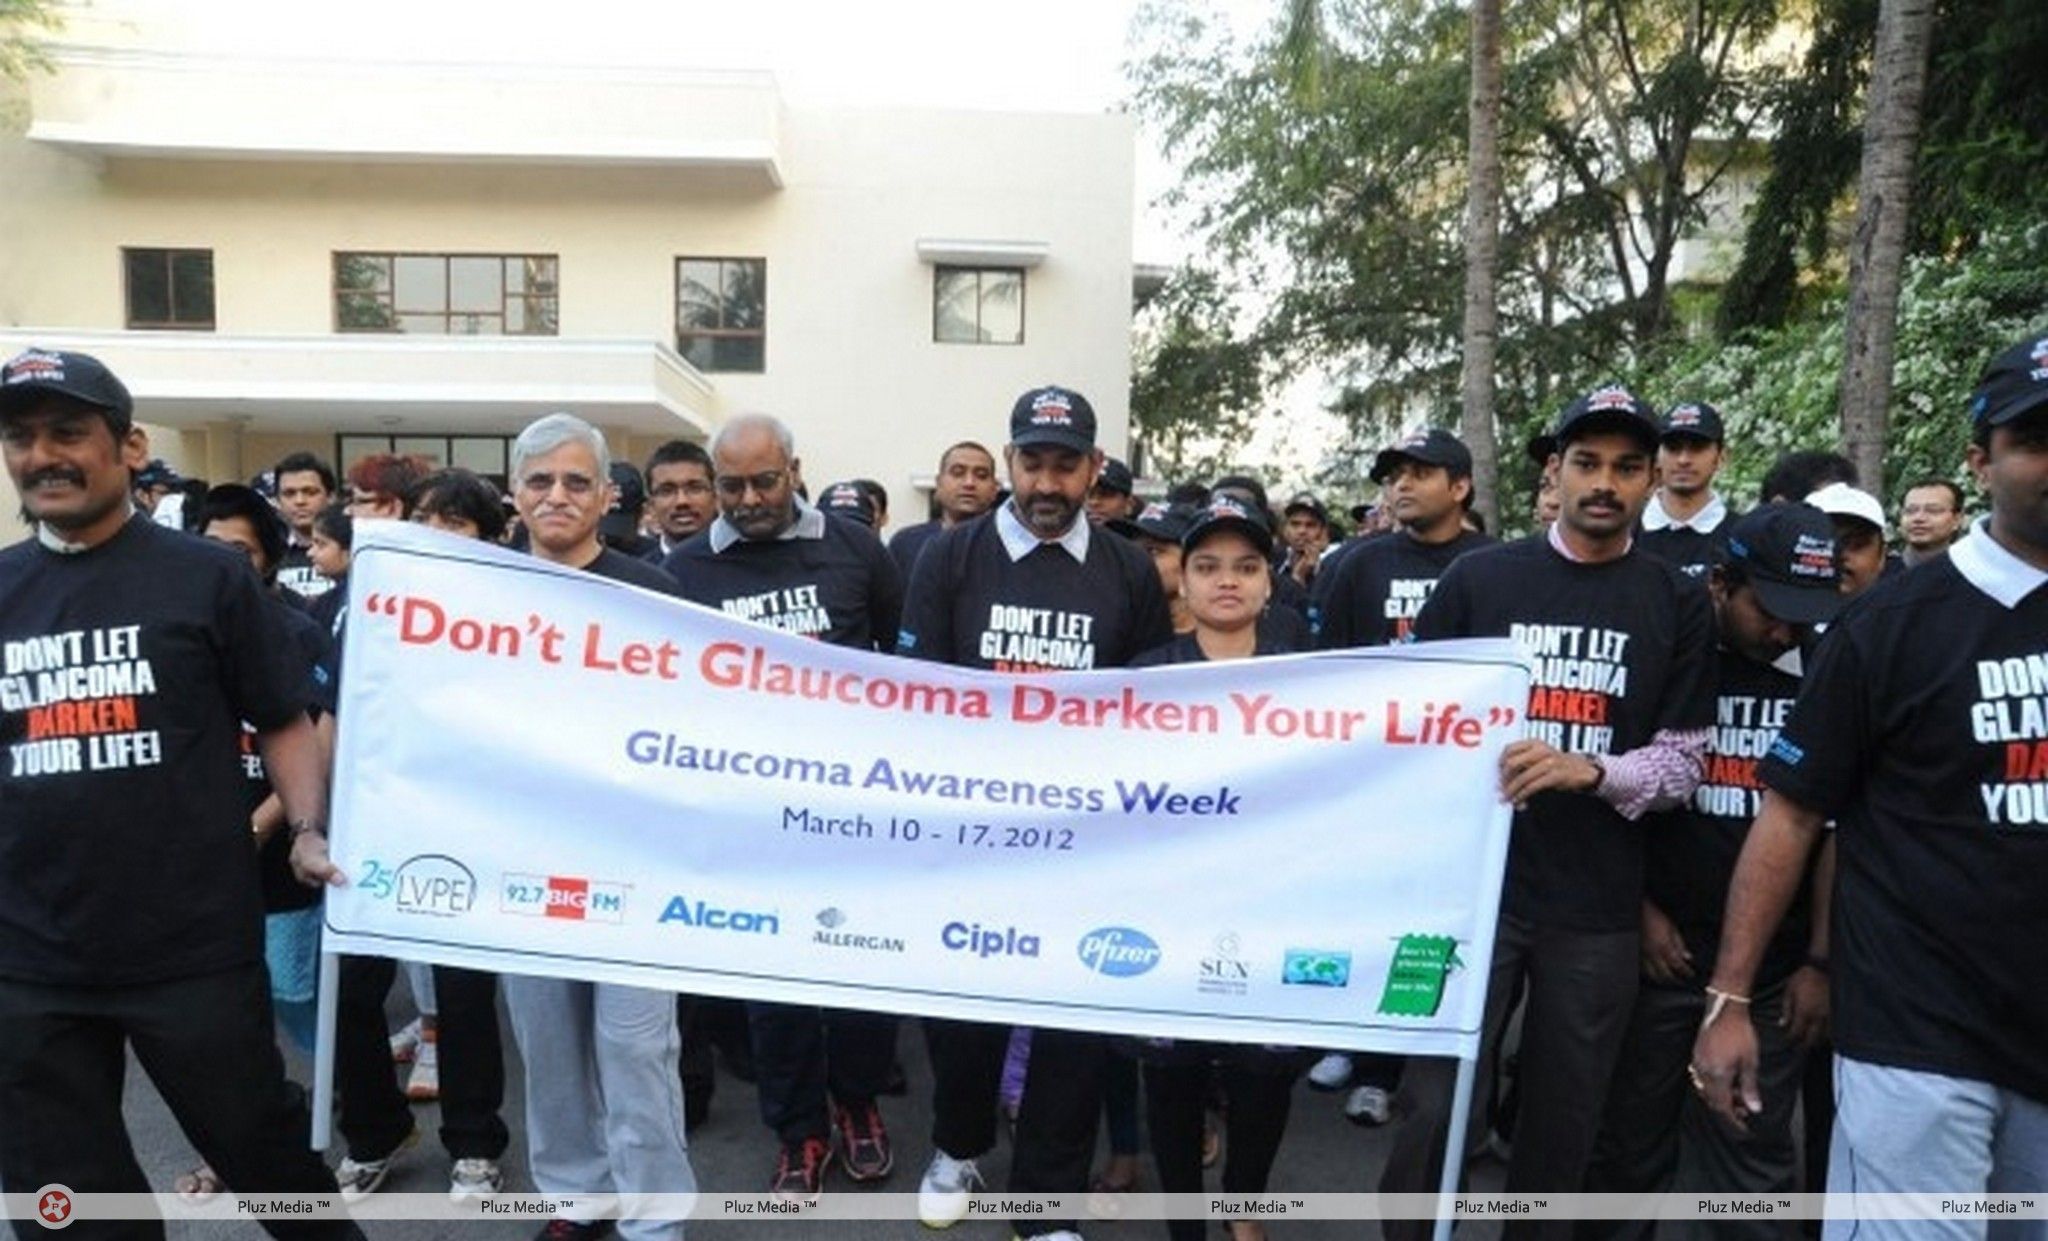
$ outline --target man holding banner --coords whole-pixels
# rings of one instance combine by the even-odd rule
[[[1711,608],[1703,586],[1634,549],[1631,532],[1650,494],[1660,424],[1646,405],[1625,389],[1607,386],[1568,405],[1551,435],[1563,507],[1550,533],[1468,554],[1450,565],[1414,622],[1417,639],[1510,636],[1532,661],[1529,736],[1502,753],[1502,792],[1517,809],[1487,998],[1477,1097],[1483,1098],[1513,996],[1526,984],[1520,1120],[1506,1184],[1507,1192],[1573,1192],[1581,1186],[1636,990],[1645,857],[1640,815],[1682,804],[1700,780],[1713,711]],[[1436,1188],[1453,1110],[1454,1068],[1448,1060],[1414,1059],[1394,1107],[1403,1121],[1381,1183],[1382,1192],[1427,1192]],[[1388,1220],[1389,1237],[1426,1234],[1426,1224]]]
[[[706,531],[682,544],[664,563],[689,600],[739,618],[863,651],[895,643],[903,599],[894,561],[870,532],[806,504],[794,489],[798,462],[791,433],[779,420],[759,414],[732,418],[718,432],[711,449],[720,514]],[[779,1196],[815,1204],[827,1169],[836,1156],[853,1181],[878,1182],[894,1167],[889,1137],[876,1103],[893,1066],[896,1020],[890,1015],[752,1001],[748,1005],[762,1118],[778,1137],[780,1149],[770,1188]]]
[[[1131,542],[1093,530],[1082,509],[1104,459],[1096,446],[1096,416],[1085,396],[1055,386],[1026,391],[1013,405],[1005,457],[1013,495],[989,514],[943,531],[920,554],[906,593],[899,652],[919,659],[1015,674],[1124,666],[1136,655],[1173,638],[1170,619],[1156,569]],[[1102,1104],[1100,1091],[1108,1044],[1102,1035],[1066,1030],[1036,1031],[1018,1122],[1009,1189],[1017,1193],[1081,1192],[1086,1186]],[[967,1215],[970,1191],[982,1181],[975,1160],[994,1146],[998,1089],[1009,1033],[1000,1025],[933,1019],[926,1026],[935,1081],[933,1157],[920,1185],[919,1215],[929,1227],[948,1227]],[[1073,1235],[1067,1221],[1030,1218],[1013,1221],[1019,1236]]]
[[[507,1008],[528,1070],[525,1074],[529,1155],[534,1184],[542,1193],[556,1196],[686,1194],[696,1187],[685,1147],[676,1000],[669,991],[508,973],[503,980]],[[610,503],[609,451],[597,429],[568,414],[552,414],[529,425],[512,444],[510,464],[513,493],[536,558],[672,596],[675,581],[661,569],[603,545],[598,527]],[[622,1237],[671,1241],[682,1237],[682,1221],[629,1215],[618,1224]],[[610,1222],[564,1217],[552,1219],[540,1234],[549,1241],[586,1241],[610,1231]]]
[[[306,1114],[277,1050],[263,949],[262,898],[243,786],[242,721],[249,722],[294,838],[325,834],[327,785],[322,751],[306,709],[311,699],[310,672],[241,552],[153,524],[132,505],[129,475],[149,458],[127,388],[93,357],[33,349],[0,367],[0,444],[36,536],[0,552],[0,731],[10,761],[0,780],[0,1182],[15,1193],[66,1192],[148,1194],[122,1115],[130,1048],[206,1161],[235,1191],[335,1196],[335,1179],[305,1142]],[[280,1238],[360,1238],[347,1219],[261,1219]],[[83,1220],[86,1235],[163,1236],[161,1221],[117,1222]]]

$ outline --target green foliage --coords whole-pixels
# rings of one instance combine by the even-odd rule
[[[1235,335],[1236,312],[1213,273],[1188,268],[1176,274],[1146,308],[1130,394],[1132,421],[1153,460],[1146,470],[1175,478],[1215,473],[1249,432],[1263,391],[1263,364],[1259,346]]]
[[[1962,462],[1968,439],[1966,400],[1989,357],[2029,332],[2048,330],[2048,223],[2009,219],[1983,227],[1981,244],[1961,257],[1924,255],[1910,259],[1903,281],[1885,478],[1864,483],[1894,504],[1909,481],[1931,474],[1969,486]],[[1665,405],[1688,399],[1707,399],[1721,408],[1728,427],[1729,453],[1721,490],[1747,505],[1755,502],[1761,477],[1779,454],[1792,448],[1839,447],[1837,396],[1843,341],[1844,292],[1837,285],[1807,314],[1774,328],[1752,330],[1725,342],[1707,339],[1670,350],[1626,378],[1646,397]]]
[[[49,68],[43,49],[43,37],[60,29],[61,21],[51,0],[0,0],[0,80],[23,81],[33,72]]]

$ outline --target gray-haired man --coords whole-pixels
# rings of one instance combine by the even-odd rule
[[[611,984],[507,975],[503,985],[512,1024],[526,1064],[527,1132],[534,1185],[548,1195],[636,1195],[689,1193],[696,1187],[685,1147],[676,1002],[672,993]],[[668,594],[676,593],[675,581],[659,568],[603,545],[598,525],[611,502],[609,449],[597,429],[568,414],[552,414],[529,425],[512,445],[510,485],[537,558]],[[540,1232],[547,1241],[584,1241],[610,1231],[609,1221],[582,1221],[557,1217]],[[619,1225],[622,1236],[645,1239],[682,1237],[682,1220],[628,1219]]]

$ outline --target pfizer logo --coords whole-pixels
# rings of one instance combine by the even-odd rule
[[[1141,931],[1122,927],[1093,930],[1081,939],[1077,951],[1080,960],[1091,972],[1110,977],[1133,977],[1150,971],[1160,962],[1162,951],[1153,939]]]

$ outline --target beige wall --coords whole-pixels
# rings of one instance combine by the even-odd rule
[[[910,478],[931,472],[943,446],[965,437],[1000,444],[1011,399],[1038,382],[1066,382],[1092,398],[1109,452],[1126,450],[1133,132],[1127,117],[878,111],[788,114],[781,136],[782,190],[738,171],[88,157],[15,136],[0,143],[0,329],[117,329],[123,326],[122,245],[211,247],[215,256],[217,331],[224,335],[331,334],[331,253],[346,249],[554,253],[560,256],[562,336],[672,341],[675,256],[761,256],[767,259],[767,372],[711,375],[722,414],[762,408],[791,422],[813,486],[863,474],[888,485],[899,525],[921,508]],[[914,250],[920,237],[1046,242],[1047,259],[1028,273],[1023,346],[942,345],[931,341],[932,268]],[[236,460],[243,478],[293,447],[331,454],[333,431],[384,432],[368,418],[311,435],[268,427],[258,409],[233,455],[230,429],[158,435],[159,453],[189,469]],[[637,461],[657,439],[638,435],[615,445]],[[411,422],[398,433],[462,432],[452,415],[446,426]]]

